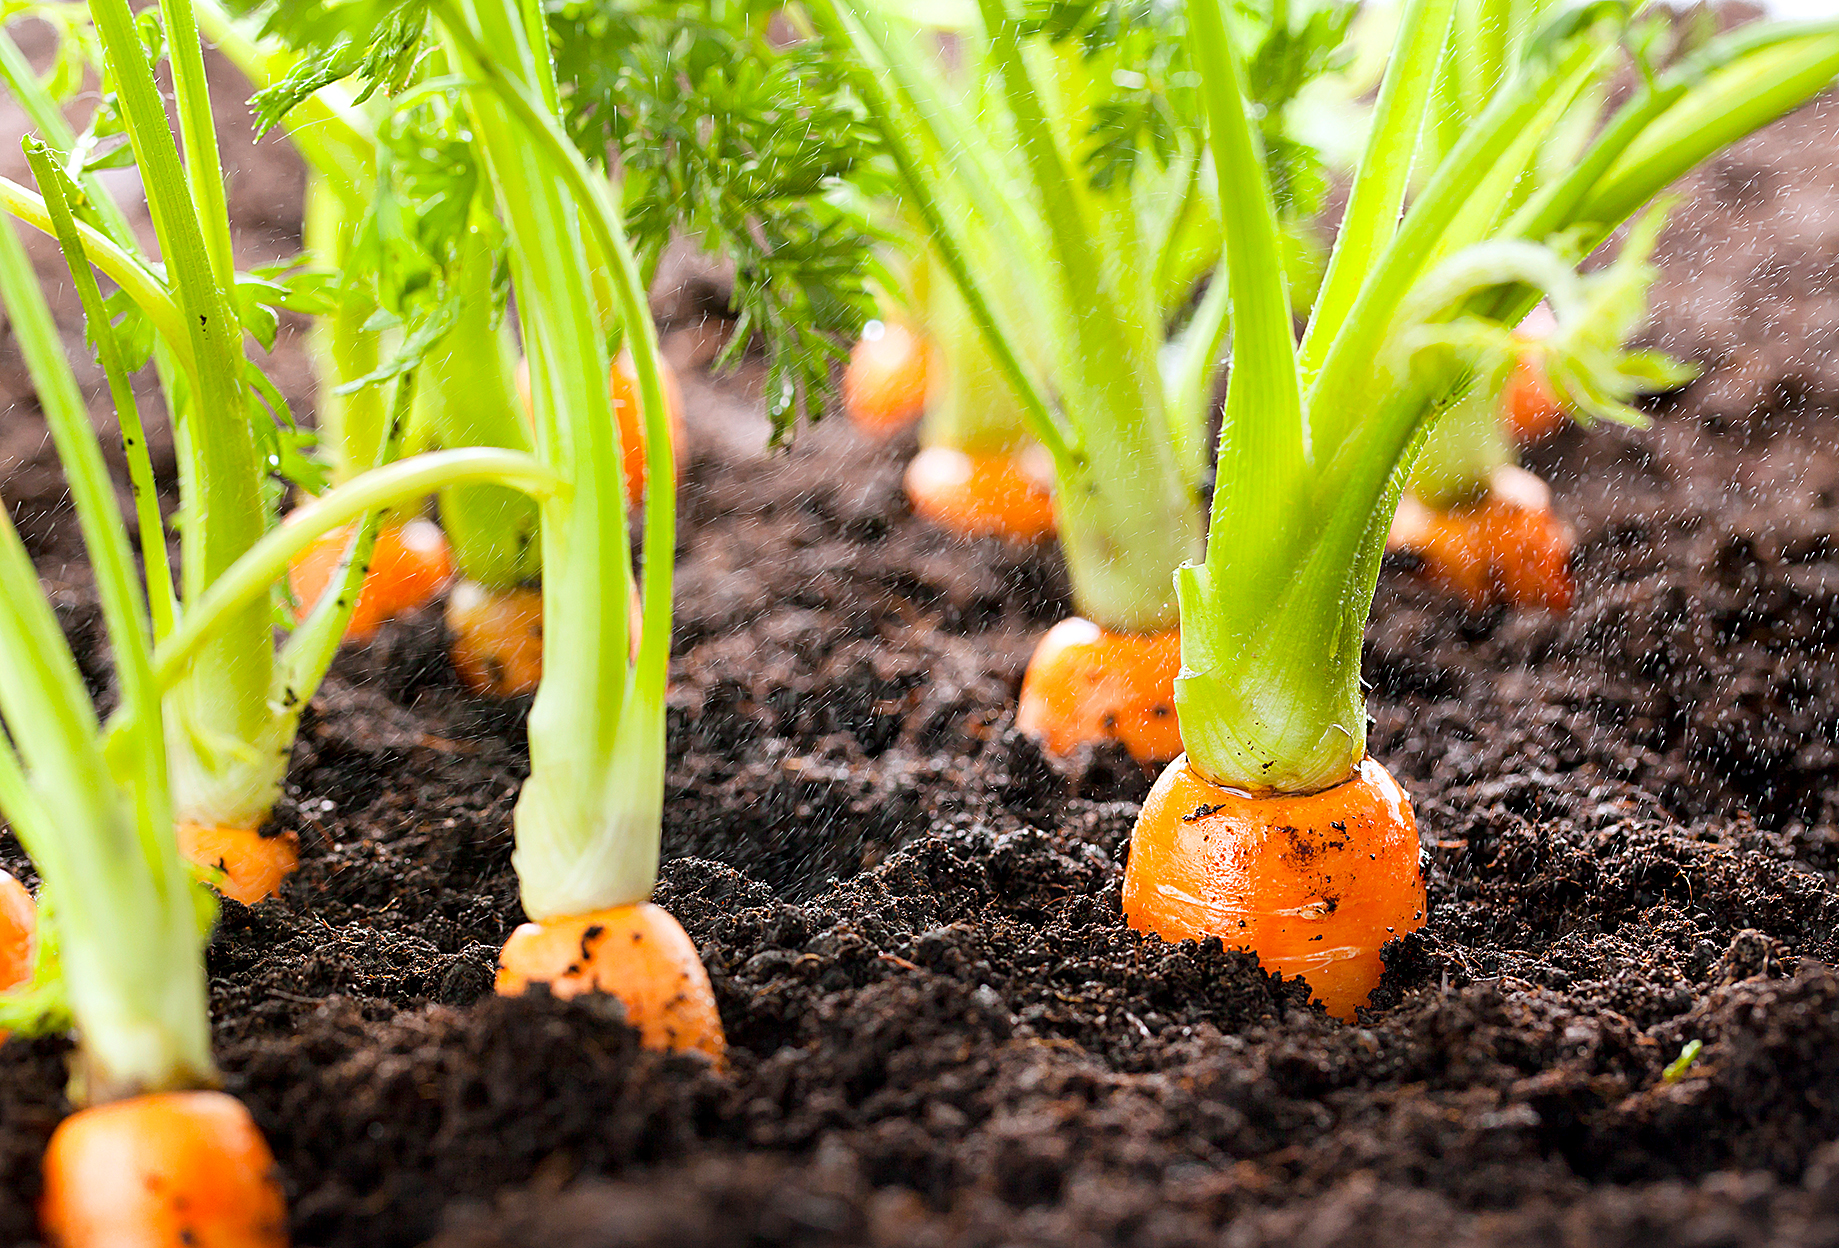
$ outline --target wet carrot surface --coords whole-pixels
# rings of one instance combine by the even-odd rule
[[[1182,757],[1165,770],[1143,805],[1132,836],[1123,889],[1123,907],[1130,925],[1174,941],[1219,937],[1226,947],[1254,950],[1267,970],[1304,978],[1331,1015],[1349,1021],[1382,976],[1381,946],[1425,923],[1427,905],[1415,820],[1407,797],[1385,768],[1368,757],[1351,780],[1317,794],[1255,797],[1214,784],[1197,774]]]
[[[971,454],[948,447],[923,448],[909,464],[903,483],[916,514],[961,538],[993,536],[1025,544],[1050,538],[1056,527],[1050,477],[1016,455]]]

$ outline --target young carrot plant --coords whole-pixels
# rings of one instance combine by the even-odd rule
[[[1576,98],[1615,69],[1628,14],[1623,5],[1593,4],[1555,18],[1532,38],[1478,116],[1400,213],[1452,7],[1450,0],[1416,0],[1404,6],[1393,55],[1322,291],[1299,345],[1274,245],[1275,215],[1244,106],[1238,57],[1218,0],[1196,0],[1191,9],[1228,229],[1226,259],[1234,307],[1233,350],[1206,558],[1179,570],[1183,655],[1177,695],[1186,754],[1159,778],[1134,829],[1123,903],[1132,924],[1171,938],[1211,936],[1258,951],[1267,966],[1305,977],[1332,1014],[1351,1018],[1380,978],[1383,942],[1424,922],[1425,896],[1409,800],[1367,750],[1359,655],[1389,521],[1422,439],[1503,354],[1512,331],[1543,292],[1565,316],[1593,294],[1573,267],[1696,162],[1812,97],[1839,73],[1839,23],[1746,28],[1711,44],[1667,73],[1646,77],[1566,171],[1517,204],[1500,192],[1520,179],[1530,153]],[[1611,407],[1622,383],[1619,361],[1582,337],[1553,353],[1578,390]]]
[[[119,681],[123,730],[113,734],[102,724],[23,543],[0,508],[0,711],[9,738],[0,744],[0,810],[39,872],[45,917],[33,986],[0,1002],[0,1013],[14,1029],[76,1027],[71,1093],[79,1109],[59,1125],[45,1152],[41,1217],[47,1242],[77,1248],[149,1242],[228,1242],[266,1246],[286,1245],[286,1210],[272,1155],[245,1107],[219,1091],[211,1055],[203,951],[215,907],[178,851],[160,689],[154,670],[152,628],[126,529],[90,418],[22,243],[10,224],[0,227],[0,298],[25,358],[67,478],[90,557]],[[28,158],[46,192],[46,223],[62,242],[113,397],[130,405],[121,341],[84,254],[77,219],[51,150],[28,139]],[[156,524],[143,538],[163,543]]]
[[[1406,2],[1340,232],[1299,343],[1293,331],[1299,301],[1283,269],[1277,204],[1230,4],[1191,0],[1185,26],[1219,196],[1232,363],[1216,461],[1206,549],[1173,576],[1181,626],[1175,698],[1184,753],[1159,778],[1134,833],[1124,896],[1130,922],[1170,938],[1211,936],[1258,951],[1270,967],[1306,977],[1333,1014],[1349,1018],[1378,980],[1383,942],[1424,922],[1425,898],[1409,801],[1366,749],[1359,653],[1386,533],[1412,462],[1430,428],[1488,373],[1541,292],[1573,309],[1591,302],[1573,267],[1696,161],[1810,98],[1839,71],[1839,26],[1755,27],[1725,38],[1640,85],[1563,170],[1521,198],[1514,189],[1574,105],[1617,69],[1628,7],[1606,2],[1575,8],[1538,28],[1445,154],[1423,137],[1457,0]],[[1027,18],[992,0],[979,5],[1026,159],[1065,291],[1064,340],[1078,357],[1043,384],[970,248],[953,198],[961,159],[946,170],[930,151],[957,152],[956,137],[932,125],[903,46],[874,8],[811,0],[821,28],[855,39],[873,68],[856,79],[948,272],[1058,465],[1068,563],[1081,603],[1123,604],[1112,626],[1165,627],[1173,609],[1144,561],[1129,578],[1112,574],[1136,531],[1161,530],[1161,557],[1193,551],[1179,521],[1182,477],[1145,475],[1158,456],[1128,441],[1170,414],[1146,401],[1145,369],[1119,352],[1148,317],[1127,311],[1141,284],[1113,285],[1112,268],[1077,247],[1096,230],[1097,213],[1064,194],[1064,164],[1023,39]],[[1626,373],[1583,332],[1551,351],[1577,389],[1612,405],[1628,394]],[[1425,174],[1407,210],[1406,187],[1421,156]],[[1105,523],[1106,499],[1125,512],[1129,524]]]
[[[916,508],[972,531],[1038,532],[1057,521],[1079,615],[1044,638],[1026,675],[1018,722],[1056,754],[1111,739],[1148,764],[1180,753],[1171,687],[1180,661],[1172,569],[1199,554],[1206,434],[1230,304],[1221,281],[1194,305],[1196,283],[1216,258],[1222,230],[1181,9],[1157,4],[1063,3],[1011,12],[998,0],[978,4],[978,20],[955,32],[963,80],[944,76],[923,49],[931,34],[895,24],[879,7],[808,4],[820,30],[859,53],[854,82],[901,174],[901,196],[920,220],[935,261],[928,329],[940,345],[945,374],[933,381],[922,442],[929,444],[907,477]],[[1284,106],[1340,45],[1352,8],[1325,4],[1299,16],[1277,3],[1255,23],[1267,155],[1285,205],[1308,210],[1319,182],[1310,152],[1283,137]],[[1052,464],[1052,513],[1013,465],[1019,442],[1034,441]],[[1172,350],[1170,330],[1192,308]]]
[[[1557,299],[1539,305],[1507,346],[1478,368],[1476,381],[1427,436],[1390,535],[1388,546],[1416,553],[1427,575],[1478,610],[1498,600],[1519,608],[1567,609],[1572,599],[1571,536],[1544,483],[1517,466],[1516,441],[1543,437],[1570,418],[1643,423],[1630,400],[1683,385],[1695,372],[1653,351],[1623,351],[1622,344],[1645,316],[1644,293],[1654,273],[1646,260],[1665,218],[1658,210],[1628,239],[1614,268],[1582,280],[1564,294],[1562,323],[1553,313]],[[1457,5],[1426,132],[1430,150],[1422,164],[1434,167],[1485,109],[1487,98],[1480,85],[1498,80],[1502,67],[1521,55],[1550,5],[1540,0],[1515,0],[1485,8]],[[1505,192],[1510,209],[1524,203],[1571,168],[1601,124],[1608,82],[1588,84],[1545,131],[1525,145],[1523,173]],[[1643,69],[1672,42],[1672,23],[1662,18],[1631,26],[1627,43]],[[1554,372],[1577,356],[1588,356],[1593,366],[1554,386]]]

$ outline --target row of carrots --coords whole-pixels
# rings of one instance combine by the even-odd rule
[[[659,858],[681,398],[660,357],[645,295],[657,256],[627,230],[681,191],[627,146],[616,169],[581,145],[595,120],[569,108],[604,80],[630,91],[679,91],[684,75],[576,73],[583,47],[626,55],[594,4],[411,0],[389,19],[274,9],[263,42],[208,0],[162,2],[165,46],[151,50],[126,0],[89,0],[100,64],[150,200],[161,261],[143,253],[46,89],[0,37],[0,71],[41,134],[26,144],[37,192],[0,178],[0,206],[55,238],[82,297],[137,486],[138,556],[30,263],[10,230],[0,241],[0,287],[73,487],[122,684],[120,707],[100,719],[11,523],[0,518],[0,805],[39,872],[43,909],[10,877],[0,879],[0,972],[21,1025],[76,1030],[72,1113],[48,1144],[41,1212],[46,1239],[65,1248],[284,1245],[287,1211],[273,1157],[245,1107],[216,1089],[202,961],[212,921],[195,882],[256,905],[283,887],[299,846],[263,834],[300,718],[336,647],[445,592],[455,669],[479,695],[532,693],[530,771],[512,819],[524,923],[500,952],[499,992],[611,993],[647,1044],[725,1059],[722,1019],[693,941],[650,897]],[[1383,945],[1428,919],[1420,844],[1408,796],[1366,747],[1359,649],[1381,554],[1394,541],[1468,602],[1567,608],[1569,542],[1544,487],[1512,466],[1502,409],[1520,438],[1566,414],[1639,421],[1631,401],[1679,383],[1687,370],[1623,346],[1644,306],[1661,189],[1703,157],[1808,98],[1839,74],[1839,23],[1759,28],[1691,49],[1599,117],[1629,31],[1615,5],[1552,13],[1544,0],[1510,0],[1506,39],[1454,0],[1404,0],[1374,103],[1338,238],[1321,249],[1270,166],[1295,90],[1245,75],[1251,55],[1327,73],[1347,35],[1351,5],[1298,29],[1276,4],[1248,48],[1237,5],[1193,0],[1173,26],[1118,40],[1112,25],[1169,16],[1077,4],[1042,27],[983,0],[940,58],[938,33],[871,5],[805,0],[797,25],[826,63],[808,78],[750,13],[675,13],[659,45],[775,63],[796,115],[834,105],[863,148],[782,150],[822,170],[750,206],[731,246],[758,242],[759,213],[803,205],[822,226],[778,233],[775,245],[846,285],[827,248],[841,231],[833,191],[857,166],[895,169],[915,288],[865,334],[841,383],[852,418],[879,437],[926,413],[906,485],[916,512],[960,534],[1061,539],[1078,614],[1049,630],[1024,676],[1016,723],[1057,755],[1113,740],[1159,774],[1135,826],[1122,887],[1125,920],[1165,940],[1218,938],[1307,983],[1329,1015],[1354,1020],[1383,973]],[[197,22],[261,85],[257,105],[288,130],[311,169],[308,244],[340,279],[330,286],[235,272]],[[245,346],[295,305],[326,327],[320,413],[337,471],[279,524],[263,502],[273,471],[299,455]],[[1145,46],[1158,46],[1157,80],[1192,82],[1169,152],[1089,152],[1091,108],[1138,72]],[[182,438],[183,569],[173,578],[128,375],[150,356]],[[769,412],[795,407],[812,359],[777,339]],[[156,332],[137,358],[133,324],[106,311],[93,270],[108,274]],[[812,321],[871,302],[865,283],[793,306]],[[747,146],[823,137],[784,122],[776,100]],[[269,607],[277,581],[291,584],[296,628],[277,646]],[[1615,263],[1587,274],[1575,264],[1632,220]],[[786,306],[737,287],[736,301],[766,325]],[[436,449],[404,452],[422,410]],[[154,70],[169,56],[176,135]],[[360,89],[324,80],[325,63],[354,69]],[[417,510],[434,494],[452,543]]]

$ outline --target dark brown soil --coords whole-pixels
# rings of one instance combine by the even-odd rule
[[[686,478],[662,902],[682,919],[708,961],[733,1049],[729,1072],[640,1050],[612,1005],[490,995],[495,949],[518,919],[508,819],[524,764],[521,707],[480,704],[458,690],[433,616],[405,621],[342,660],[307,722],[279,819],[302,836],[303,867],[276,902],[226,909],[210,958],[220,1058],[281,1158],[299,1245],[596,1248],[618,1245],[1839,1245],[1839,782],[1839,106],[1808,109],[1696,176],[1665,246],[1652,338],[1709,370],[1645,431],[1570,431],[1533,456],[1578,527],[1580,596],[1569,618],[1463,615],[1398,564],[1385,570],[1368,642],[1375,752],[1412,790],[1431,866],[1431,923],[1394,949],[1389,980],[1360,1026],[1327,1021],[1247,955],[1138,937],[1119,915],[1121,863],[1143,776],[1108,755],[1056,772],[1009,725],[1031,637],[1067,608],[1056,554],[949,543],[912,518],[896,488],[902,448],[870,449],[836,421],[771,459],[743,383],[689,378],[695,457]],[[0,1047],[0,1241],[30,1242],[38,1151],[62,1110],[62,1043],[48,1040]],[[10,505],[26,522],[73,632],[88,645],[96,629],[37,415],[22,398],[0,423]],[[286,215],[245,205],[257,249]],[[24,395],[11,343],[0,348],[0,384]],[[289,168],[282,149],[249,153],[250,171]],[[1680,1078],[1661,1073],[1694,1040],[1704,1047]],[[681,359],[700,353],[693,325],[672,338]],[[284,344],[282,375],[305,376]]]

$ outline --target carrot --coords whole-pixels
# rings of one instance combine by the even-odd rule
[[[1531,445],[1551,437],[1570,422],[1566,409],[1546,375],[1543,357],[1538,347],[1527,343],[1521,346],[1509,377],[1501,393],[1500,412],[1512,441],[1520,445]]]
[[[11,874],[0,869],[0,989],[10,988],[25,982],[32,977],[36,949],[37,913],[33,898],[23,884]]]
[[[928,380],[928,346],[923,338],[898,321],[871,321],[853,348],[841,383],[845,411],[859,431],[873,438],[887,438],[911,425],[924,411]]]
[[[1561,613],[1569,610],[1575,590],[1569,566],[1573,542],[1570,528],[1553,509],[1549,487],[1534,475],[1511,465],[1495,469],[1486,495],[1476,503],[1447,510],[1433,509],[1408,496],[1401,501],[1388,538],[1388,547],[1417,553],[1428,577],[1461,597],[1474,610],[1498,601],[1519,609],[1540,608]]]
[[[1167,763],[1183,751],[1174,702],[1174,682],[1180,668],[1180,630],[1141,634],[1107,630],[1084,618],[1072,617],[1053,626],[1038,645],[1024,675],[1017,718],[1019,729],[1039,739],[1048,753],[1065,757],[1082,744],[1120,740],[1136,760],[1146,765]]]
[[[535,691],[542,672],[542,595],[537,589],[519,588],[499,593],[466,579],[456,583],[448,598],[445,620],[453,638],[450,654],[463,683],[476,694],[504,698]]]
[[[1316,794],[1257,797],[1212,783],[1193,770],[1184,757],[1163,772],[1145,802],[1131,842],[1123,889],[1123,908],[1130,925],[1173,941],[1218,936],[1227,947],[1254,950],[1266,970],[1304,978],[1331,1015],[1350,1021],[1378,982],[1384,969],[1379,950],[1390,939],[1424,924],[1427,904],[1415,821],[1407,797],[1385,768],[1368,757],[1348,781]]]
[[[532,983],[544,983],[556,997],[569,998],[592,990],[618,997],[647,1047],[674,1051],[697,1050],[719,1061],[725,1055],[725,1038],[709,980],[694,944],[670,913],[647,901],[586,914],[525,923],[514,932],[502,950],[496,988],[500,995],[519,995]]]
[[[180,820],[174,827],[181,855],[202,870],[207,881],[223,895],[249,906],[273,896],[298,864],[298,840],[292,832],[266,837],[255,828],[209,825]]]
[[[446,538],[439,526],[422,518],[379,530],[368,570],[344,634],[349,642],[369,641],[384,620],[424,605],[433,598],[452,575],[452,561]],[[313,608],[336,573],[347,544],[356,528],[355,524],[323,535],[295,559],[289,570],[289,583],[298,604],[298,616],[303,619]]]
[[[629,351],[622,349],[614,361],[609,373],[609,391],[620,434],[621,460],[629,506],[638,506],[644,498],[647,475],[645,436],[639,402],[639,384],[635,366]],[[660,358],[673,454],[680,472],[687,442],[683,415],[684,401],[680,384],[674,371]],[[532,405],[528,359],[520,359],[515,370],[515,380],[527,417]]]
[[[454,637],[449,655],[465,686],[479,695],[503,698],[533,693],[541,678],[543,634],[541,590],[522,588],[501,592],[462,579],[449,595],[445,622]],[[642,601],[634,587],[629,599],[628,626],[629,650],[635,658],[642,630]]]
[[[44,1189],[40,1205],[41,1228],[51,1248],[282,1248],[288,1243],[286,1210],[274,1157],[246,1108],[233,1097],[214,1090],[148,1093],[86,1109],[67,1117],[53,1133],[43,1161]]]
[[[1050,471],[1045,477],[1035,470],[1025,451],[1021,454],[969,454],[951,447],[935,446],[922,449],[909,464],[903,480],[915,513],[961,538],[996,536],[1023,544],[1044,540],[1054,533],[1055,513]]]

